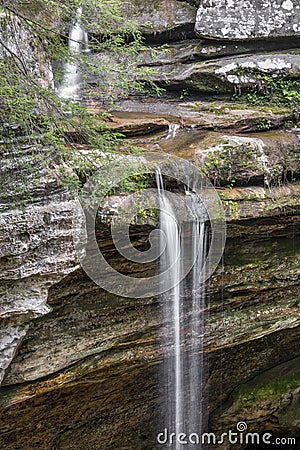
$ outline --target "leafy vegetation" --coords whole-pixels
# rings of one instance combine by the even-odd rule
[[[244,184],[250,180],[254,176],[261,164],[259,158],[259,151],[249,143],[245,143],[238,145],[234,145],[231,141],[224,138],[218,147],[207,153],[204,163],[204,172],[211,180],[216,187],[222,185],[231,189],[234,188],[237,182]]]
[[[272,128],[272,124],[270,120],[264,118],[259,120],[258,120],[256,124],[257,129],[261,131],[266,130],[268,130]]]
[[[270,105],[283,106],[288,106],[291,110],[293,114],[294,122],[299,122],[300,104],[300,81],[297,79],[285,79],[278,77],[273,77],[267,74],[255,73],[254,75],[257,81],[256,86],[253,87],[246,92],[237,92],[234,97],[240,100],[243,100],[250,104],[260,106]],[[237,68],[237,75],[251,75],[251,73],[246,73],[244,68]]]
[[[237,141],[228,137],[223,137],[216,146],[210,149],[205,155],[203,162],[204,172],[210,179],[215,186],[222,186],[231,189],[237,186],[245,185],[250,182],[263,181],[265,187],[280,186],[289,180],[294,182],[298,180],[299,164],[299,153],[293,145],[279,143],[277,148],[273,148],[272,154],[267,156],[264,152],[262,141],[240,138],[243,140]],[[261,130],[269,129],[268,122],[261,121]]]
[[[267,400],[270,401],[277,399],[283,394],[284,394],[295,389],[299,386],[299,377],[290,375],[290,376],[274,379],[269,381],[263,385],[256,388],[252,390],[248,389],[248,390],[241,391],[240,395],[244,405],[248,406],[256,402],[263,401]]]
[[[14,184],[16,192],[28,183],[28,171],[32,175],[29,180],[43,173],[42,166],[48,169],[58,166],[58,161],[65,163],[74,170],[75,176],[70,176],[70,171],[64,167],[60,174],[63,183],[68,183],[76,189],[95,164],[95,158],[101,158],[102,152],[113,152],[122,142],[123,135],[109,131],[107,124],[108,117],[101,113],[93,113],[82,103],[59,98],[54,88],[49,64],[50,60],[55,68],[56,79],[62,79],[64,74],[62,61],[76,62],[83,73],[93,76],[93,94],[103,102],[113,102],[115,98],[137,90],[141,91],[149,88],[137,80],[148,77],[139,66],[139,54],[144,48],[142,38],[134,22],[125,17],[123,10],[123,2],[119,0],[74,0],[70,1],[48,0],[21,1],[4,0],[0,20],[0,112],[1,155],[17,160],[20,156],[20,152],[27,155],[30,146],[37,159],[25,157],[24,164],[28,164],[28,170],[15,172],[11,170],[1,171],[0,184],[5,185],[4,177],[10,176],[10,185]],[[76,15],[77,8],[82,8],[82,23],[89,32],[91,37],[89,46],[92,56],[70,53],[67,43],[69,25]],[[78,142],[96,150],[77,152]],[[86,88],[86,99],[90,94]]]

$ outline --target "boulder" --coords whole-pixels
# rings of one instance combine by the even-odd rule
[[[300,8],[298,0],[203,0],[198,9],[195,28],[197,35],[204,38],[224,40],[246,40],[266,38],[268,39],[284,37],[299,36],[300,32]]]
[[[240,136],[226,135],[218,138],[214,145],[210,144],[206,149],[200,144],[202,148],[196,153],[196,158],[200,161],[209,177],[213,180],[216,185],[221,184],[235,185],[256,184],[263,184],[267,187],[280,185],[290,179],[296,179],[299,174],[299,158],[300,150],[298,133],[282,132],[283,131],[274,132],[273,131],[263,133]]]
[[[138,22],[140,29],[147,39],[153,41],[169,41],[192,37],[195,37],[194,26],[197,12],[197,8],[185,2],[174,0],[156,0],[152,2],[147,2],[140,0],[131,0],[125,3],[124,7],[128,15],[133,19]]]

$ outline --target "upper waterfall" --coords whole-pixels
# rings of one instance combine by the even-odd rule
[[[65,74],[62,83],[58,89],[58,95],[63,98],[68,99],[75,99],[79,97],[79,92],[81,88],[82,84],[82,73],[81,73],[78,61],[74,60],[74,61],[65,62],[64,66]],[[88,35],[86,31],[82,25],[82,7],[77,9],[76,16],[74,22],[71,26],[69,32],[68,45],[71,56],[82,53],[88,51]]]

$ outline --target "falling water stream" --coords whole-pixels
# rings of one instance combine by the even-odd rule
[[[201,434],[203,430],[203,347],[204,325],[205,295],[204,288],[200,276],[206,253],[206,247],[207,235],[204,221],[199,213],[197,206],[196,195],[190,190],[186,190],[186,202],[193,218],[183,226],[176,219],[176,212],[164,189],[162,174],[157,169],[156,177],[159,196],[160,212],[160,228],[165,238],[160,245],[166,244],[165,252],[162,252],[160,272],[167,274],[162,277],[161,282],[173,287],[161,295],[161,300],[164,328],[162,332],[161,341],[166,353],[163,364],[161,380],[164,428],[178,436],[182,433],[190,434],[194,433]],[[62,98],[77,99],[82,85],[82,77],[77,60],[65,63],[65,76],[58,92]],[[78,8],[76,17],[69,33],[69,49],[71,53],[76,54],[88,51],[88,36],[81,23],[82,8]],[[184,262],[187,259],[195,262],[189,276],[183,281]],[[190,445],[183,445],[176,439],[167,447],[175,450],[188,449]],[[168,135],[166,139],[174,138],[181,125],[171,124]]]
[[[168,133],[166,137],[166,140],[170,139],[174,139],[175,138],[178,131],[179,129],[180,131],[180,126],[179,124],[171,123],[170,125],[169,123],[169,128]]]
[[[67,99],[77,99],[82,85],[82,76],[79,65],[78,61],[74,60],[74,61],[65,62],[64,67],[65,74],[61,85],[58,89],[58,93],[60,97]],[[69,33],[68,44],[70,53],[74,55],[86,52],[88,52],[88,35],[81,23],[82,11],[82,7],[77,9],[76,17],[73,24],[71,25]]]
[[[188,206],[195,219],[181,227],[176,219],[176,213],[164,190],[162,175],[158,169],[156,176],[159,196],[160,212],[160,228],[166,240],[166,248],[162,254],[160,272],[165,272],[167,268],[171,268],[169,275],[172,282],[172,289],[161,295],[162,312],[164,325],[161,338],[162,343],[165,353],[160,381],[162,394],[164,428],[168,429],[168,434],[175,433],[177,437],[182,433],[190,434],[195,433],[201,435],[203,426],[202,412],[204,407],[203,402],[203,347],[205,296],[203,284],[199,280],[206,253],[206,247],[207,235],[204,221],[202,221],[197,212],[196,196],[190,191],[186,192]],[[186,281],[182,281],[183,259],[188,258],[195,262],[190,274]],[[176,450],[187,449],[189,445],[181,444],[175,438],[172,443],[168,442],[168,447]],[[170,281],[162,278],[162,283]],[[190,448],[196,448],[192,444]]]

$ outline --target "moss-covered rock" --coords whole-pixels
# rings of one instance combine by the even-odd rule
[[[215,185],[227,185],[233,188],[235,185],[252,184],[261,184],[268,187],[280,185],[289,179],[295,181],[299,177],[300,169],[299,163],[300,149],[299,141],[297,132],[293,133],[285,132],[268,132],[243,136],[237,136],[229,135],[219,137],[215,145],[205,148],[200,149],[195,155],[201,163],[208,176],[213,180]]]
[[[244,103],[235,101],[218,100],[210,101],[204,100],[188,101],[185,97],[189,94],[183,90],[181,96],[182,98],[176,101],[161,98],[159,102],[154,101],[151,99],[141,101],[136,99],[121,101],[117,103],[118,110],[111,111],[116,118],[116,123],[125,117],[128,123],[131,119],[133,123],[137,120],[147,120],[152,121],[156,119],[166,119],[171,123],[182,124],[180,132],[175,135],[176,139],[171,140],[175,148],[179,146],[182,134],[191,130],[209,130],[218,131],[227,129],[232,130],[237,133],[260,131],[263,129],[270,129],[293,125],[293,111],[287,106],[267,105],[263,106],[257,105],[248,105]],[[187,149],[183,139],[181,151],[182,157]],[[114,127],[114,117],[113,122],[108,123],[108,127]],[[155,144],[161,145],[156,140]]]
[[[248,432],[262,433],[268,431],[274,436],[271,442],[274,441],[274,437],[280,435],[285,436],[287,444],[287,438],[297,437],[297,431],[300,420],[299,408],[300,402],[300,381],[299,358],[295,358],[274,367],[255,377],[246,383],[236,388],[222,407],[213,414],[213,428],[223,432],[230,428],[235,429],[237,424],[241,419],[248,424]],[[215,448],[229,449],[228,443],[223,446]],[[288,440],[292,444],[293,440]]]
[[[297,78],[300,74],[300,56],[297,51],[292,51],[284,53],[271,53],[216,59],[212,61],[187,64],[162,65],[157,68],[157,73],[152,76],[153,81],[168,89],[188,89],[202,93],[219,94],[230,93],[264,85],[263,77],[266,75],[273,77],[288,78]]]

